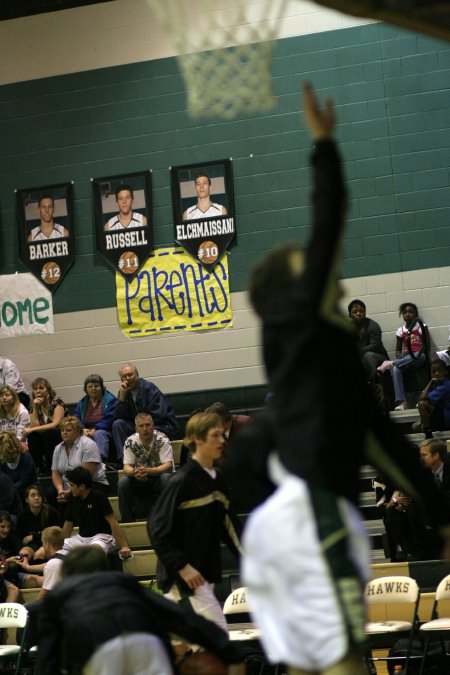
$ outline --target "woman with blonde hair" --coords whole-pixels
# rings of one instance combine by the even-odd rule
[[[109,493],[109,486],[98,447],[94,441],[87,436],[83,435],[83,426],[80,420],[74,416],[66,416],[60,422],[61,435],[63,440],[55,449],[51,468],[52,482],[57,494],[58,503],[65,504],[71,492],[68,479],[66,477],[66,471],[80,466],[88,470],[92,477],[92,486],[105,494]]]
[[[8,432],[0,432],[0,470],[11,478],[21,498],[24,499],[26,487],[37,482],[37,473],[35,465],[31,456],[28,452],[23,452],[23,448],[15,434]]]
[[[30,415],[27,409],[20,401],[17,391],[10,385],[5,385],[0,388],[0,431],[7,431],[15,434],[26,448],[26,439],[23,433],[23,429],[30,426]]]

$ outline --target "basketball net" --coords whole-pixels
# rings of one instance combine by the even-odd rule
[[[272,86],[272,43],[278,33],[279,25],[287,0],[272,0],[248,6],[244,0],[242,6],[234,6],[217,10],[212,8],[212,0],[198,0],[194,3],[187,3],[183,0],[148,0],[156,17],[170,38],[176,53],[186,85],[188,99],[187,103],[188,111],[192,117],[219,117],[230,120],[238,115],[269,110],[277,105]]]

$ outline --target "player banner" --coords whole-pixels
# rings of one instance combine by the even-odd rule
[[[236,233],[231,160],[216,161],[205,163],[171,168],[172,198],[174,225],[174,240],[207,269],[212,270],[229,246]]]
[[[20,258],[36,278],[40,279],[52,293],[56,291],[65,275],[75,258],[75,242],[74,229],[73,186],[71,182],[63,184],[16,190],[17,219],[20,238]]]
[[[31,273],[16,274],[0,276],[0,338],[9,338],[26,335],[32,335],[44,333],[54,333],[52,295]]]
[[[119,324],[122,331],[129,337],[138,337],[177,331],[199,331],[224,328],[232,325],[232,311],[230,301],[227,255],[217,263],[212,271],[207,271],[200,263],[196,263],[183,249],[169,247],[156,250],[148,259],[134,279],[128,279],[116,273],[116,292]]]
[[[92,179],[92,186],[97,249],[102,255],[115,269],[125,276],[132,278],[151,252],[153,248],[153,225],[151,175],[150,170],[136,173],[118,176]]]

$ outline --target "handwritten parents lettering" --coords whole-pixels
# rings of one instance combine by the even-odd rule
[[[130,336],[180,330],[201,330],[224,327],[231,324],[232,320],[229,292],[227,256],[209,272],[201,265],[192,261],[191,257],[179,248],[158,249],[146,262],[144,266],[132,281],[124,280],[117,276],[117,299],[121,328]]]

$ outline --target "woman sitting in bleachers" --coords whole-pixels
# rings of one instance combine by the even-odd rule
[[[48,504],[41,486],[35,484],[27,487],[25,494],[25,508],[19,513],[17,521],[17,533],[22,543],[21,554],[26,556],[29,563],[34,559],[44,559],[44,555],[41,536],[42,532],[45,528],[59,524],[59,516],[56,510]]]
[[[37,480],[37,472],[36,467],[31,456],[28,452],[23,452],[23,449],[17,437],[12,432],[0,432],[0,471],[9,476],[23,501],[26,489],[30,485],[35,484]]]
[[[103,461],[108,461],[109,447],[112,440],[112,435],[111,431],[117,403],[117,398],[105,388],[103,378],[97,374],[92,374],[85,378],[83,389],[87,393],[77,404],[74,415],[80,419],[84,427],[83,434],[95,441],[99,449]]]
[[[68,479],[66,477],[66,471],[75,467],[81,466],[89,471],[93,481],[92,486],[105,494],[109,493],[109,487],[99,450],[95,442],[83,434],[83,427],[81,421],[75,416],[63,417],[60,423],[61,434],[63,441],[54,450],[51,472],[53,485],[57,496],[57,500],[61,505],[66,503],[71,492]]]
[[[53,450],[61,440],[61,435],[59,429],[60,420],[67,414],[67,409],[63,401],[58,397],[48,381],[44,378],[39,377],[32,382],[33,402],[30,427],[24,428],[22,433],[27,437],[29,451],[38,469],[42,471],[49,471],[52,461]]]
[[[8,431],[14,433],[20,441],[26,445],[26,439],[23,433],[23,429],[30,426],[30,415],[25,406],[21,403],[18,395],[15,389],[8,385],[4,385],[0,390],[0,431]]]

